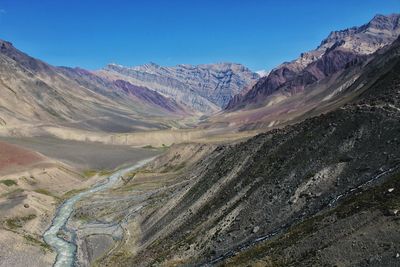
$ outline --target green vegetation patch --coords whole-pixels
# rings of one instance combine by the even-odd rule
[[[28,243],[35,246],[40,246],[46,254],[46,252],[51,252],[52,250],[52,248],[46,243],[30,235],[25,235],[23,236]]]
[[[17,184],[18,183],[14,180],[8,179],[4,180],[0,180],[0,183],[5,185],[9,187],[12,186],[16,186]]]
[[[141,148],[146,149],[153,149],[151,150],[157,149],[164,150],[169,148],[170,146],[163,144],[159,147],[156,147],[152,145],[146,145]]]
[[[132,179],[136,177],[136,175],[141,174],[149,174],[153,173],[152,171],[144,169],[140,169],[142,170],[135,170],[127,174],[122,177],[122,181],[124,182],[124,186],[125,185],[132,181]]]
[[[40,189],[33,190],[36,192],[40,194],[41,194],[49,196],[56,198],[59,198],[52,193],[46,189],[42,188],[38,188]]]
[[[24,181],[28,184],[32,186],[38,185],[37,184],[37,182],[36,182],[34,177],[32,176],[29,177],[29,178],[25,176],[22,176],[20,179]]]
[[[99,170],[93,169],[90,169],[83,171],[83,176],[86,178],[90,178],[98,174],[100,176],[104,176],[109,175],[114,171],[106,170],[107,169]]]
[[[97,170],[94,170],[90,169],[89,170],[85,170],[84,169],[83,174],[85,178],[90,178],[96,175],[97,174]]]
[[[15,230],[23,227],[27,222],[36,218],[37,217],[35,214],[31,214],[24,217],[18,217],[12,218],[5,220],[5,224],[8,229]]]
[[[186,167],[186,163],[184,162],[181,163],[177,165],[167,165],[161,172],[161,173],[178,172],[184,168]]]
[[[89,222],[89,221],[93,220],[93,218],[87,214],[83,213],[75,213],[74,215],[74,219],[79,220],[85,222]]]

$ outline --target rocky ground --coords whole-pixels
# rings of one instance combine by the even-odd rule
[[[0,179],[0,211],[2,215],[0,221],[0,266],[50,266],[55,259],[55,255],[51,248],[43,242],[42,235],[45,230],[49,227],[57,206],[62,200],[66,196],[78,189],[91,185],[96,179],[90,180],[80,175],[68,167],[62,164],[54,162],[43,162],[33,165],[19,167],[18,171],[14,168],[12,172],[3,172]]]
[[[374,188],[366,189],[351,197],[333,209],[322,213],[288,229],[286,233],[278,237],[262,243],[240,253],[223,263],[222,266],[334,266],[398,266],[400,262],[400,248],[399,244],[400,234],[399,228],[400,224],[399,210],[400,200],[400,179],[399,175],[392,175],[386,182]]]
[[[79,253],[79,263],[85,266],[91,264],[104,265],[104,260],[113,262],[125,259],[126,255],[131,255],[133,251],[139,248],[138,242],[141,237],[140,225],[139,221],[143,219],[145,214],[150,214],[155,212],[166,196],[170,195],[190,183],[190,179],[184,175],[185,171],[196,163],[213,150],[213,145],[187,144],[173,146],[164,154],[143,168],[127,175],[112,189],[92,196],[80,202],[71,222],[71,227],[77,228]]]

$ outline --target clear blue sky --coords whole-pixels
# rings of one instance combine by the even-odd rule
[[[282,62],[295,58],[302,52],[314,48],[332,31],[366,23],[377,13],[386,14],[400,12],[400,0],[265,0],[155,0],[151,1],[97,0],[0,0],[0,38],[13,42],[15,46],[31,55],[55,65],[78,66],[90,69],[97,69],[111,62],[127,65],[143,64],[151,61],[163,65],[211,63],[232,61],[244,64],[254,70],[273,68]]]

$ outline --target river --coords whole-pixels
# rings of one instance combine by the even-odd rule
[[[93,186],[85,191],[79,193],[68,199],[61,204],[57,211],[50,227],[43,235],[44,241],[54,249],[57,255],[56,260],[53,266],[58,267],[73,267],[76,260],[76,256],[77,246],[73,237],[72,241],[68,241],[63,238],[58,236],[59,230],[69,233],[72,237],[76,236],[73,230],[66,227],[66,226],[74,210],[76,202],[82,199],[82,198],[109,188],[115,184],[119,179],[123,175],[143,166],[155,158],[150,158],[138,162],[133,166],[115,172],[104,181]]]

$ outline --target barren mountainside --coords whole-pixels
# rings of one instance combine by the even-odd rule
[[[355,27],[344,30],[332,32],[316,49],[301,54],[299,58],[282,64],[270,72],[268,76],[261,78],[252,89],[243,96],[238,94],[231,100],[227,106],[228,110],[244,108],[250,104],[262,104],[265,99],[276,91],[283,90],[289,94],[294,94],[304,90],[308,86],[347,68],[347,67],[360,61],[364,61],[368,56],[384,46],[392,43],[400,34],[400,14],[393,14],[388,16],[380,15],[376,15],[370,22],[359,27]]]
[[[99,73],[113,77],[111,76],[116,75],[121,79],[129,79],[133,84],[143,85],[154,89],[168,96],[175,97],[180,103],[185,104],[197,111],[208,113],[224,107],[234,95],[241,93],[241,91],[255,83],[260,76],[242,65],[231,63],[208,64],[198,65],[178,65],[174,67],[164,67],[151,63],[145,65],[133,67],[126,67],[114,64],[110,64]]]
[[[17,128],[19,132],[40,131],[40,127],[45,127],[50,125],[98,131],[119,132],[168,128],[168,120],[176,118],[188,113],[184,108],[173,100],[145,87],[138,87],[125,83],[110,81],[83,69],[75,68],[55,67],[31,57],[16,49],[10,42],[0,41],[0,123],[6,131],[10,132]]]

